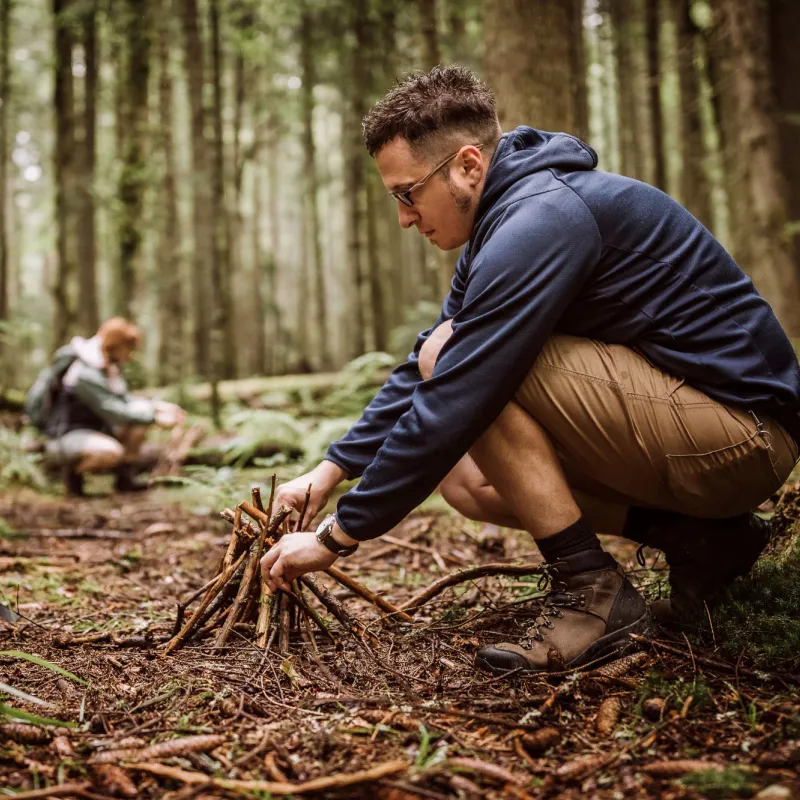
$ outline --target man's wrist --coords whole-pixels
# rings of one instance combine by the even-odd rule
[[[360,542],[352,538],[343,531],[338,525],[334,515],[328,515],[319,526],[316,532],[317,541],[337,556],[347,557],[353,554],[358,548]]]
[[[334,517],[334,521],[332,531],[332,536],[338,544],[345,546],[350,546],[359,544],[359,540],[355,539],[347,534],[339,525]]]
[[[348,477],[343,469],[333,462],[324,460],[313,470],[316,486],[329,492]]]

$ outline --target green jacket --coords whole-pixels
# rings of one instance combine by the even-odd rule
[[[59,374],[64,369],[60,392],[46,430],[47,434],[53,436],[62,435],[70,430],[85,428],[111,433],[115,427],[134,425],[149,425],[155,421],[155,406],[152,401],[130,395],[127,384],[116,365],[107,365],[97,337],[87,340],[81,337],[74,337],[71,342],[58,350],[54,357],[53,366]]]

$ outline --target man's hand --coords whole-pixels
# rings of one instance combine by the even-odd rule
[[[343,470],[331,462],[324,461],[311,471],[277,487],[274,504],[274,508],[279,508],[282,504],[292,509],[299,515],[302,511],[308,486],[312,486],[309,502],[305,517],[305,523],[309,524],[319,513],[326,504],[332,491],[346,476]]]
[[[289,591],[291,581],[307,573],[327,569],[337,560],[337,556],[326,547],[318,542],[314,532],[299,532],[284,535],[277,544],[264,555],[261,561],[262,578],[272,592],[278,589]]]

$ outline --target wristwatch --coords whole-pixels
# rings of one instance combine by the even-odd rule
[[[351,555],[358,549],[359,543],[347,546],[337,542],[333,536],[333,531],[336,520],[334,515],[328,515],[317,528],[316,535],[317,540],[333,553],[340,557],[347,557]]]

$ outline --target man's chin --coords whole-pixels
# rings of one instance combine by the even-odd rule
[[[450,251],[459,249],[466,242],[455,242],[452,240],[439,240],[435,238],[428,238],[428,242],[436,248],[443,251]]]

